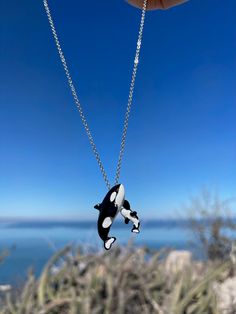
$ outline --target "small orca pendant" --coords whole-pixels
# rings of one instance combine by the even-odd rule
[[[95,209],[99,210],[98,222],[97,224],[99,237],[103,240],[105,249],[108,250],[112,247],[112,244],[116,241],[116,237],[109,237],[109,232],[114,219],[115,219],[116,215],[120,212],[125,219],[124,221],[127,225],[130,220],[133,224],[133,227],[131,231],[135,233],[139,233],[140,223],[138,216],[136,211],[132,211],[130,207],[130,203],[125,199],[125,190],[123,184],[117,184],[109,190],[105,197],[101,203],[94,206]]]

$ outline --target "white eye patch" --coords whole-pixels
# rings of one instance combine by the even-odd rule
[[[110,201],[113,202],[115,200],[117,193],[115,192],[113,192],[110,197]]]

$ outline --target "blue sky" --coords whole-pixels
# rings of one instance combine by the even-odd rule
[[[121,178],[126,188],[126,195],[135,209],[144,217],[174,217],[179,206],[205,185],[218,190],[222,197],[235,197],[236,179],[236,104],[236,66],[236,35],[235,18],[236,0],[229,0],[223,6],[221,0],[190,0],[187,4],[165,11],[148,12],[144,33],[144,38]],[[41,1],[0,0],[1,35],[0,66],[1,70],[0,81],[0,216],[94,217],[93,205],[102,199],[106,189],[90,147],[65,79]],[[118,153],[136,42],[140,12],[121,0],[84,1],[64,0],[49,2],[61,42],[82,104],[109,176],[113,181]]]

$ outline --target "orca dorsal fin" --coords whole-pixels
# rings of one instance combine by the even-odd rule
[[[126,209],[130,210],[131,208],[130,207],[130,203],[126,200],[124,200],[123,208],[124,207]]]
[[[95,209],[100,210],[101,204],[96,204],[94,207]]]

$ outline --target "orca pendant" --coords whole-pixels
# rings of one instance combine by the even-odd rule
[[[108,250],[112,247],[112,244],[116,241],[116,237],[109,237],[109,232],[113,221],[119,212],[121,213],[125,220],[124,221],[127,225],[130,220],[133,224],[133,227],[131,231],[135,233],[139,233],[140,223],[138,216],[136,211],[132,211],[129,203],[125,198],[125,190],[123,184],[117,184],[109,190],[102,202],[94,206],[95,209],[99,210],[98,222],[97,224],[99,237],[103,240],[105,249]]]

